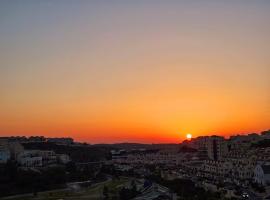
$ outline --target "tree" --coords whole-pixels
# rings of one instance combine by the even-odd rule
[[[136,184],[134,180],[132,180],[131,185],[131,187],[132,193],[136,194],[137,192],[137,188]]]

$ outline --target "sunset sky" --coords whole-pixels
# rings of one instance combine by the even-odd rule
[[[76,140],[92,143],[136,142],[152,143],[171,142],[177,143],[182,141],[188,132],[195,136],[214,134],[226,136],[239,133],[259,132],[270,128],[270,0],[205,1],[147,0],[126,1],[115,0],[109,1],[97,0],[89,1],[50,0],[46,1],[34,0],[19,1],[2,0],[0,4],[0,136],[21,135],[43,135],[51,137],[72,137]]]

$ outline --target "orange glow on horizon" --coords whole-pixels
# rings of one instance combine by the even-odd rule
[[[265,131],[270,128],[270,52],[269,35],[270,3],[266,1],[210,1],[206,3],[196,3],[192,1],[159,1],[155,3],[148,1],[119,2],[107,1],[80,1],[74,4],[63,1],[40,1],[36,3],[29,1],[25,4],[8,1],[0,1],[1,14],[0,55],[0,136],[23,135],[43,135],[49,137],[71,137],[78,141],[93,143],[139,142],[144,143],[178,143],[186,139],[186,133],[192,133],[192,137],[215,134],[227,137],[231,135]]]

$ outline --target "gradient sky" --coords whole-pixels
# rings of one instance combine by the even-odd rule
[[[180,142],[188,132],[194,136],[216,134],[227,136],[231,134],[257,132],[270,129],[270,0],[204,1],[160,1],[156,0],[116,1],[70,1],[66,0],[52,1],[19,1],[1,0],[0,5],[0,136],[21,135],[70,136],[79,141],[86,141],[92,143],[107,142],[144,142],[148,143],[171,142]]]

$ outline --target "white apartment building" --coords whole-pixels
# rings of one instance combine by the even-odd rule
[[[264,185],[270,184],[270,165],[259,165],[261,164],[257,165],[254,171],[254,180],[256,183],[266,186]]]
[[[19,164],[23,167],[41,167],[57,163],[57,156],[54,151],[50,151],[32,150],[28,150],[24,151],[17,156],[17,160]]]
[[[209,176],[210,176],[214,175],[212,176],[226,177],[230,174],[233,167],[232,163],[224,161],[218,161],[210,160],[206,160],[203,165],[201,169],[203,171],[209,174]]]
[[[39,150],[27,150],[29,151],[25,151],[19,154],[17,158],[18,163],[23,167],[42,167],[42,158],[40,154],[39,155]]]
[[[242,181],[240,182],[245,183],[248,181],[252,179],[253,175],[254,168],[255,168],[251,161],[243,161],[245,162],[240,161],[225,159],[227,160],[217,161],[211,160],[205,161],[201,169],[203,173],[202,174],[207,177],[212,178],[225,178],[229,181],[233,182],[237,182]]]
[[[48,165],[57,163],[57,156],[54,151],[40,151],[38,152],[39,154],[42,158],[42,165],[45,166],[43,165]]]

